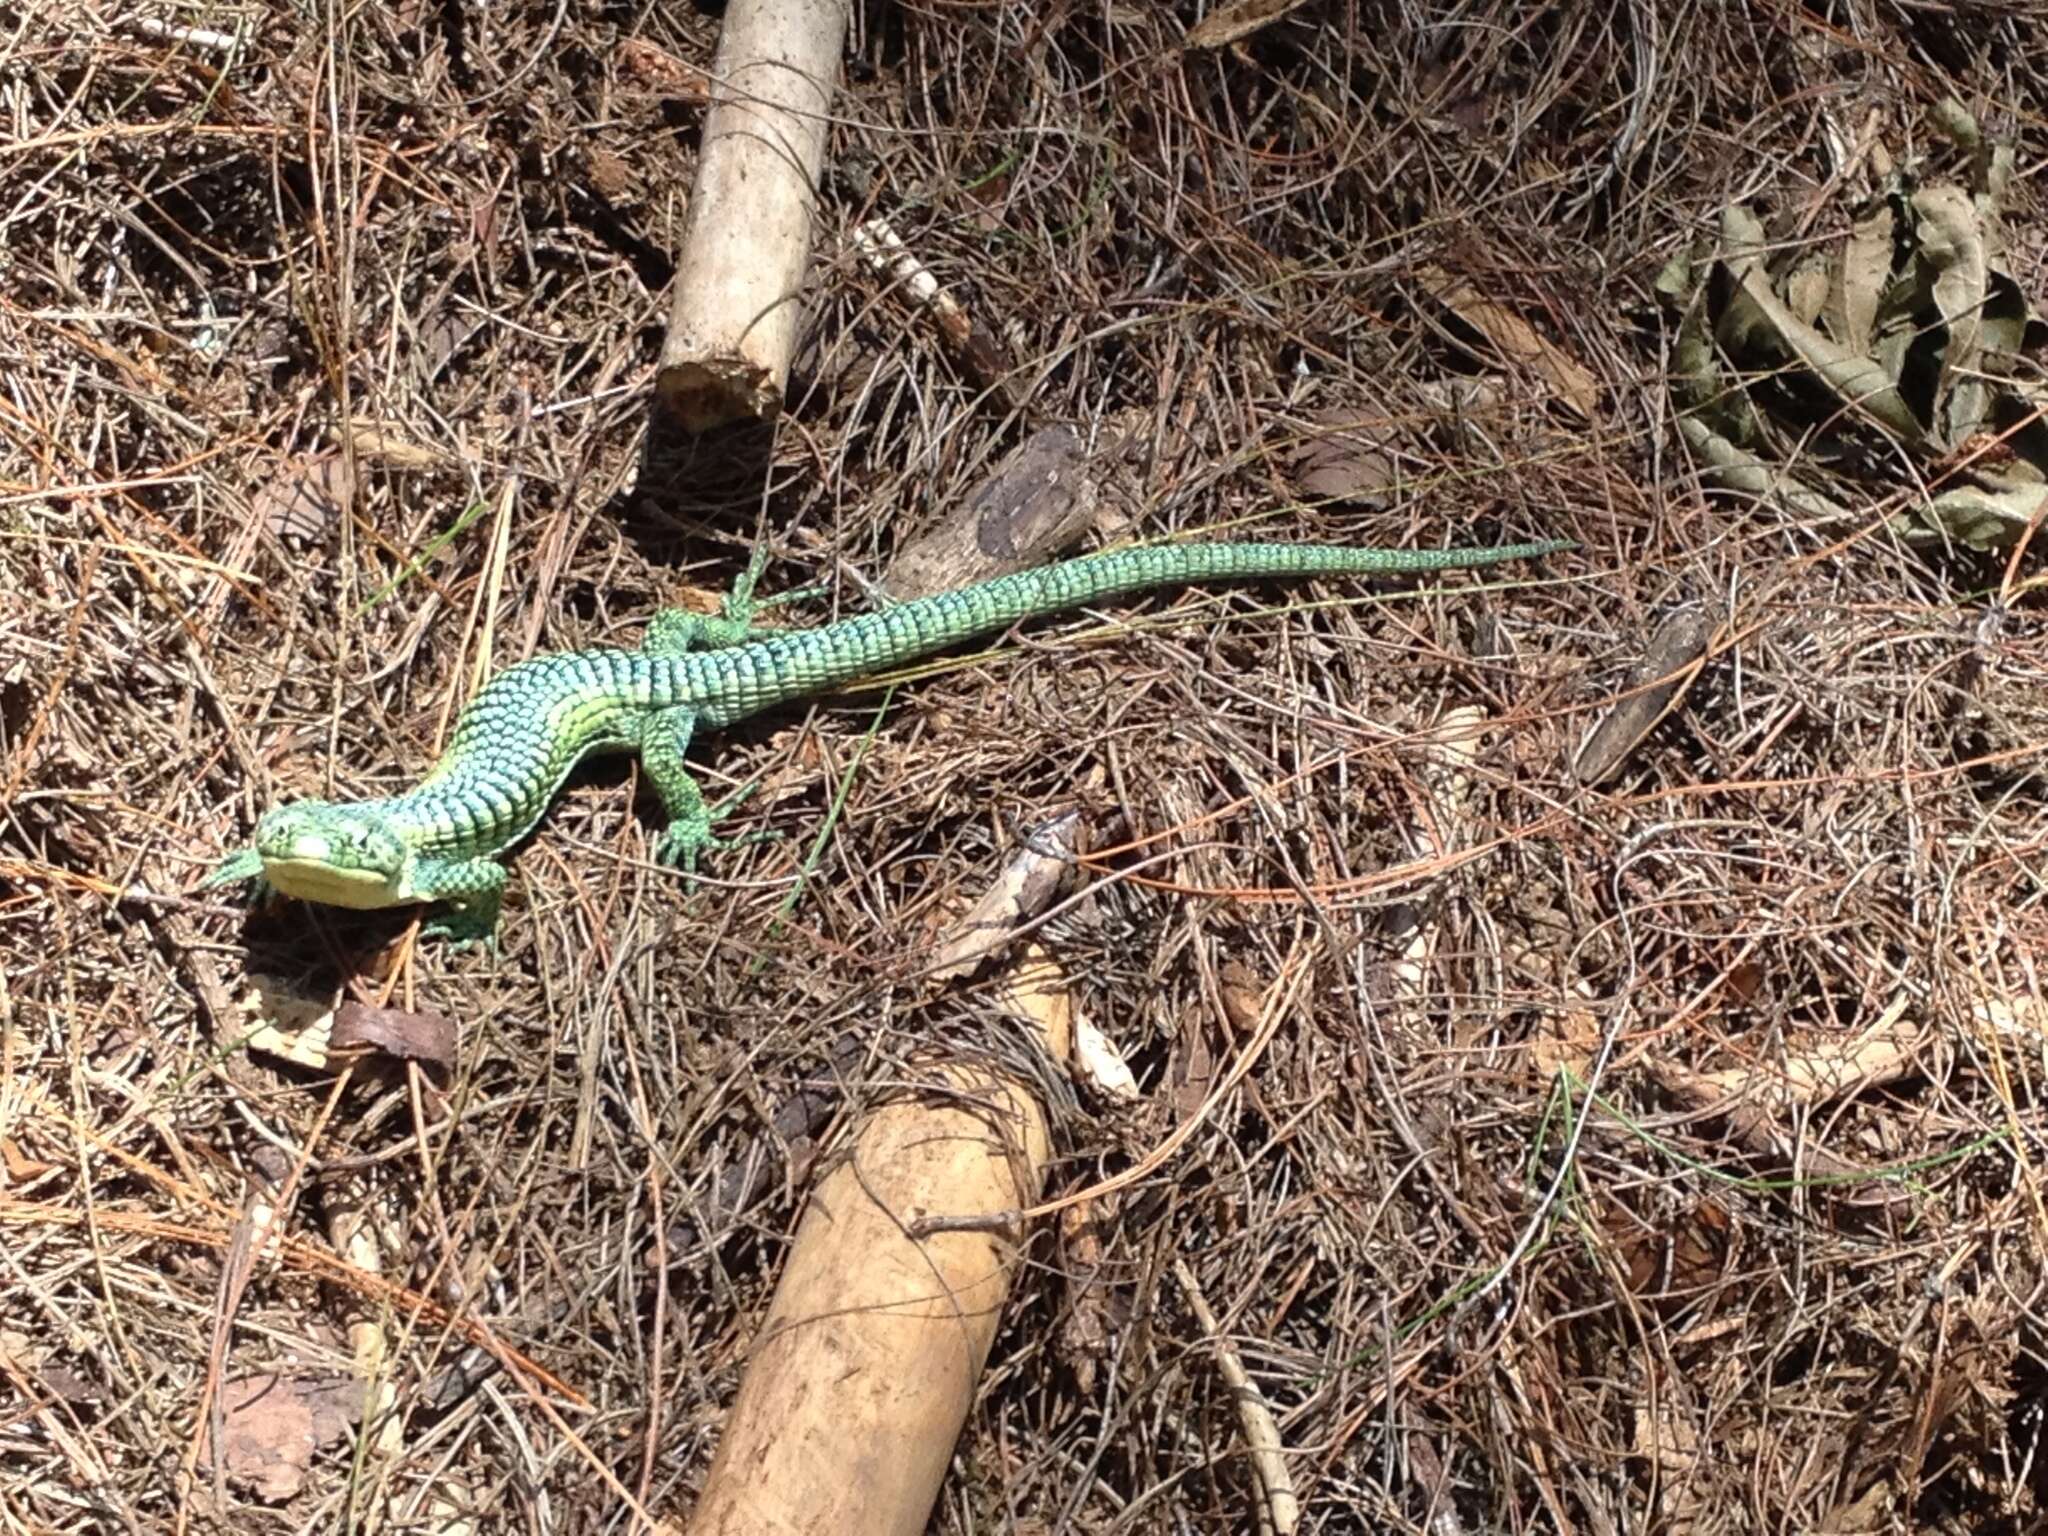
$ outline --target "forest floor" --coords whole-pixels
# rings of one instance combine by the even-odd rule
[[[1673,387],[1687,304],[1729,306],[1729,267],[1670,303],[1659,274],[1746,206],[1786,262],[1843,251],[1888,189],[1984,184],[1986,157],[1932,125],[1949,97],[2014,156],[1990,257],[1951,250],[1942,270],[2041,305],[2048,23],[2025,5],[1305,5],[1229,41],[1191,4],[859,6],[827,154],[801,356],[767,445],[664,431],[651,401],[718,23],[685,7],[224,4],[170,11],[26,0],[0,55],[0,1528],[23,1531],[610,1530],[692,1507],[805,1196],[854,1121],[933,1050],[1017,1052],[992,982],[934,982],[932,947],[1047,819],[1078,808],[1097,846],[1037,941],[1136,1081],[1135,1097],[1059,1082],[1053,1196],[1131,1168],[1200,1116],[1156,1172],[1033,1233],[933,1530],[1247,1533],[1268,1496],[1219,1361],[1234,1355],[1272,1414],[1308,1531],[2034,1531],[2048,1515],[2042,1175],[2048,1000],[2048,627],[2028,522],[1982,549],[1908,534],[1965,444],[1820,452],[1823,426],[1770,438],[1824,498],[1707,479]],[[413,943],[416,913],[238,906],[196,882],[279,799],[393,793],[424,771],[480,672],[546,650],[635,641],[650,612],[721,591],[765,538],[769,590],[823,586],[788,622],[862,610],[894,558],[1044,427],[1077,433],[1102,497],[1081,547],[1187,532],[1418,546],[1569,536],[1576,554],[1427,581],[1168,591],[1027,627],[887,691],[853,688],[702,739],[706,785],[762,784],[734,825],[787,835],[719,855],[694,891],[648,860],[659,813],[628,762],[583,771],[517,855],[496,952]],[[262,998],[289,991],[443,1039],[440,1061],[313,1066],[251,1041]],[[882,218],[1008,358],[990,389],[854,238]],[[1991,419],[1970,454],[2010,454],[2040,413]],[[2037,371],[2035,324],[1999,369]]]

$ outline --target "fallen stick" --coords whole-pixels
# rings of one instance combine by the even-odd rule
[[[876,217],[859,226],[852,237],[855,248],[877,274],[899,286],[912,306],[929,309],[943,339],[976,385],[991,394],[1004,409],[1014,409],[1022,402],[1010,378],[1013,366],[1005,347],[988,328],[977,324],[960,303],[914,255],[887,221]]]
[[[1216,1364],[1234,1401],[1250,1452],[1251,1468],[1263,1496],[1257,1510],[1259,1530],[1272,1536],[1293,1536],[1300,1524],[1300,1504],[1286,1458],[1286,1449],[1271,1408],[1244,1365],[1238,1351],[1223,1330],[1187,1260],[1176,1256],[1172,1268],[1200,1327],[1214,1343]]]
[[[1033,1203],[1050,1154],[1046,1115],[1029,1086],[980,1064],[930,1063],[925,1088],[884,1103],[861,1126],[850,1154],[823,1180],[806,1209],[689,1528],[697,1536],[923,1536],[996,1333],[1024,1232],[990,1219]],[[1056,1059],[1064,1056],[1070,1013],[1063,979],[1037,959],[1012,982],[1005,1006],[1035,1021]],[[981,1220],[983,1225],[914,1237],[912,1222],[936,1212]]]
[[[678,265],[671,315],[657,379],[658,396],[684,428],[698,433],[735,420],[772,418],[780,408],[797,339],[800,314],[797,298],[809,257],[816,189],[848,15],[846,0],[731,0],[714,60],[712,97]]]

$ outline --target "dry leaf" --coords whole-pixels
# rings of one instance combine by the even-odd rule
[[[1560,400],[1582,418],[1590,420],[1598,407],[1599,386],[1590,372],[1563,350],[1542,336],[1515,312],[1481,296],[1469,280],[1455,277],[1434,266],[1421,268],[1417,275],[1426,290],[1466,325],[1486,337],[1505,360],[1529,370],[1550,383]]]
[[[1078,1078],[1107,1097],[1128,1102],[1137,1101],[1141,1096],[1134,1075],[1120,1053],[1102,1032],[1086,1016],[1076,1015],[1073,1045],[1073,1067]]]
[[[402,1060],[419,1060],[450,1070],[454,1069],[460,1030],[453,1019],[438,1013],[423,1013],[350,1001],[343,1002],[335,1012],[330,1048],[331,1055],[376,1053]]]
[[[316,1451],[341,1439],[359,1418],[363,1384],[345,1377],[293,1378],[267,1373],[231,1382],[223,1390],[223,1471],[229,1481],[267,1503],[283,1503],[303,1490]]]
[[[1705,652],[1720,623],[1719,611],[1706,603],[1679,608],[1666,617],[1609,712],[1593,727],[1572,770],[1580,784],[1599,784],[1621,765],[1656,725],[1678,706],[1697,675],[1692,666]]]
[[[1990,280],[1987,242],[1977,206],[1967,193],[1950,183],[1926,186],[1914,194],[1910,203],[1918,216],[1917,235],[1921,254],[1936,270],[1931,296],[1949,335],[1941,353],[1937,399],[1954,392],[1948,404],[1947,422],[1952,439],[1965,438],[1982,426],[1991,406],[1990,390],[1977,377],[1984,311]]]
[[[359,461],[376,463],[396,469],[411,470],[431,468],[443,462],[445,455],[436,450],[418,445],[393,426],[369,419],[355,419],[348,424],[347,433],[352,447]]]
[[[1177,1119],[1186,1119],[1198,1110],[1208,1097],[1216,1073],[1216,1059],[1203,1026],[1203,1017],[1200,1011],[1191,1009],[1184,1016],[1179,1041],[1168,1066],[1169,1099]]]
[[[592,146],[585,151],[585,172],[593,189],[608,202],[619,205],[636,200],[639,178],[629,163],[622,157],[600,147]]]
[[[1887,202],[1856,223],[1835,254],[1833,281],[1827,311],[1828,325],[1836,340],[1853,352],[1863,352],[1869,348],[1882,295],[1891,280],[1894,248],[1894,214]]]
[[[1189,30],[1185,42],[1187,48],[1212,48],[1224,46],[1250,35],[1305,4],[1307,0],[1227,0]]]
[[[0,1174],[0,1185],[12,1185],[26,1184],[57,1170],[60,1165],[28,1156],[11,1136],[0,1136]]]
[[[1804,365],[1829,388],[1844,407],[1864,415],[1910,446],[1920,446],[1926,435],[1882,363],[1852,352],[1794,316],[1771,288],[1763,263],[1765,236],[1761,223],[1746,209],[1732,204],[1722,216],[1722,264],[1736,286],[1715,328],[1727,353],[1738,358],[1763,357]]]
[[[1976,550],[2010,548],[2048,513],[2048,490],[2037,484],[2010,483],[2000,476],[1985,474],[1982,486],[1962,486],[1943,492],[1917,510],[1922,523],[1940,530],[1949,537]]]
[[[1785,275],[1783,287],[1787,308],[1803,323],[1811,325],[1821,316],[1830,292],[1830,282],[1827,257],[1819,253],[1808,253]]]
[[[444,306],[415,328],[415,344],[409,356],[410,369],[421,382],[431,382],[481,325],[469,312]]]
[[[330,454],[311,459],[292,461],[255,493],[254,510],[268,531],[279,537],[310,543],[324,538],[354,498],[354,476],[345,455]]]
[[[1309,501],[1351,501],[1376,510],[1390,505],[1392,497],[1381,494],[1396,485],[1399,477],[1395,460],[1379,446],[1388,428],[1384,416],[1340,408],[1317,413],[1303,429],[1290,454],[1290,472],[1298,494]]]

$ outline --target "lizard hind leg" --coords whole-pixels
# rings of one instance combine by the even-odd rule
[[[805,588],[764,599],[755,598],[754,592],[767,560],[767,547],[758,545],[748,566],[721,601],[720,614],[713,616],[676,608],[663,608],[650,620],[640,648],[648,654],[677,655],[744,644],[764,633],[754,619],[759,610],[815,596],[822,588]]]
[[[666,608],[657,612],[649,622],[641,643],[641,650],[646,654],[675,656],[743,644],[755,633],[750,621],[698,613],[678,608]]]

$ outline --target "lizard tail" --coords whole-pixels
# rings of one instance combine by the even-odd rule
[[[723,725],[771,707],[929,655],[1027,619],[1146,589],[1200,582],[1349,575],[1402,575],[1478,567],[1539,557],[1577,547],[1569,540],[1547,540],[1482,548],[1420,550],[1284,543],[1204,543],[1150,546],[1093,555],[1015,573],[897,605],[822,629],[798,630],[687,658],[683,665],[701,669],[701,715],[709,725]]]

